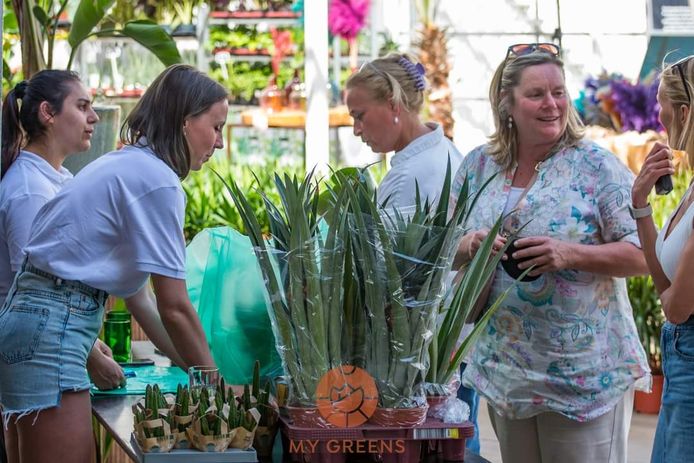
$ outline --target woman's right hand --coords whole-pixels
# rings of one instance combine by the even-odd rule
[[[642,208],[647,206],[648,202],[648,196],[659,178],[664,175],[670,175],[674,173],[674,167],[672,161],[672,151],[668,145],[660,142],[656,142],[646,158],[637,177],[634,182],[632,189],[632,205],[636,208]]]
[[[91,381],[101,390],[107,390],[114,389],[125,384],[126,380],[122,369],[117,362],[113,359],[111,349],[104,343],[97,339],[90,352],[87,361],[87,368]]]
[[[457,254],[463,257],[463,260],[468,261],[473,259],[480,247],[482,243],[489,233],[489,229],[481,229],[471,232],[470,232],[463,236],[459,245]],[[502,249],[506,242],[506,238],[499,235],[497,235],[492,246],[492,255],[495,255],[498,251]],[[505,259],[504,255],[501,259]]]

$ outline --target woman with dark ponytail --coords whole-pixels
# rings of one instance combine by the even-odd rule
[[[91,97],[77,75],[69,71],[45,70],[36,74],[28,81],[19,82],[7,95],[3,104],[0,197],[0,307],[4,303],[16,273],[20,270],[24,257],[23,249],[28,241],[32,222],[41,207],[56,195],[73,176],[61,165],[69,155],[89,149],[91,136],[98,118],[91,105]],[[108,347],[98,340],[89,354],[88,368],[92,382],[102,389],[110,389],[119,386],[124,379],[122,370],[112,358]],[[7,454],[10,462],[19,461],[16,425],[10,421],[6,430]]]

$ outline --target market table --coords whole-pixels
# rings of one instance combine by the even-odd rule
[[[109,434],[113,436],[115,441],[133,461],[139,461],[130,441],[130,437],[133,430],[134,422],[131,406],[142,396],[136,395],[125,395],[101,396],[97,395],[92,397],[92,413]],[[166,357],[156,353],[153,344],[149,341],[132,341],[132,347],[133,359],[148,358],[154,360],[155,365],[164,367],[171,366],[171,361]]]
[[[131,443],[130,438],[133,428],[133,416],[131,408],[141,397],[140,395],[97,395],[92,397],[92,413],[109,434],[113,436],[114,440],[133,461],[138,462],[138,457]],[[153,360],[158,367],[171,367],[171,361],[166,357],[156,353],[153,344],[149,341],[132,341],[133,359],[148,358]],[[465,456],[465,463],[490,463],[486,459],[467,450]],[[436,461],[434,458],[428,461]]]

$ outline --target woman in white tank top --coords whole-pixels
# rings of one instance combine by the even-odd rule
[[[662,73],[658,94],[658,101],[661,107],[659,117],[667,132],[669,146],[659,143],[655,143],[634,183],[632,191],[632,214],[637,220],[639,236],[654,283],[659,293],[667,321],[663,327],[661,340],[665,385],[651,459],[651,463],[691,461],[694,445],[690,435],[694,412],[694,307],[694,285],[691,280],[694,270],[694,188],[690,185],[677,208],[659,233],[655,227],[647,197],[659,178],[674,173],[671,148],[686,151],[690,165],[694,165],[694,117],[690,111],[694,93],[694,54],[665,68]]]

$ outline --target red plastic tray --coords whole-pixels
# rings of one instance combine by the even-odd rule
[[[466,438],[474,436],[474,426],[469,422],[450,424],[429,418],[421,425],[410,428],[387,428],[368,424],[351,428],[326,428],[294,426],[287,418],[281,417],[282,436],[286,454],[290,454],[293,460],[314,463],[343,463],[352,455],[357,454],[348,451],[342,452],[338,449],[356,450],[361,445],[360,456],[373,455],[385,463],[418,463],[423,453],[441,453],[444,460],[451,461],[464,461],[465,445]],[[375,446],[383,445],[390,450],[381,453],[375,452],[369,453],[369,442],[375,442]],[[294,449],[290,449],[290,442],[293,442]],[[400,441],[397,446],[391,441]],[[381,444],[389,441],[392,445]]]

